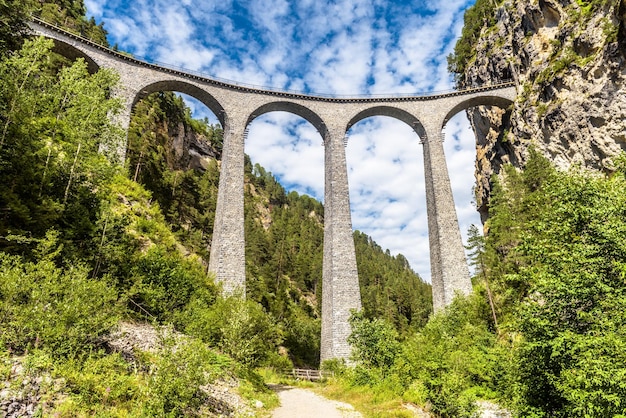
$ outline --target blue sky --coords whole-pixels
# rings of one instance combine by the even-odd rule
[[[110,42],[140,58],[201,72],[211,76],[246,84],[311,93],[348,95],[418,93],[452,89],[452,77],[447,72],[446,56],[450,53],[461,30],[463,13],[474,1],[404,0],[303,0],[205,1],[178,0],[85,0],[88,14],[105,23]],[[351,128],[346,152],[349,172],[353,227],[368,234],[383,247],[405,255],[414,269],[426,280],[430,279],[422,149],[417,136],[408,126],[390,118],[376,117],[364,120]],[[304,120],[286,113],[269,113],[251,123],[246,150],[252,160],[274,173],[287,188],[322,199],[324,181],[322,140],[316,130]],[[447,124],[444,146],[463,237],[470,225],[480,223],[473,201],[475,140],[464,113],[460,113]],[[189,100],[195,115],[215,120],[200,103]]]

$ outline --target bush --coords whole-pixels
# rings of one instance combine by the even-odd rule
[[[143,380],[138,374],[129,371],[129,364],[124,361],[119,354],[105,355],[101,353],[93,353],[83,358],[67,361],[55,366],[55,374],[65,380],[66,390],[70,392],[70,399],[60,408],[72,408],[75,415],[79,410],[88,414],[101,413],[106,410],[110,415],[115,415],[113,411],[126,411],[136,409],[137,402],[143,400],[141,391]]]
[[[229,360],[215,353],[199,340],[168,337],[163,337],[163,347],[157,356],[151,361],[152,369],[149,377],[146,410],[148,416],[172,417],[196,414],[200,406],[205,402],[207,395],[201,390],[202,386],[206,385],[224,373],[224,369],[230,366]]]
[[[365,318],[362,312],[353,312],[349,320],[352,330],[348,340],[352,347],[353,353],[352,358],[366,369],[378,369],[383,377],[391,368],[400,349],[397,332],[391,324],[382,319],[374,319],[372,320]]]
[[[402,351],[394,368],[404,383],[403,387],[409,388],[409,396],[428,401],[432,406],[432,410],[444,417],[471,417],[475,409],[474,401],[480,398],[494,398],[498,393],[499,385],[504,385],[507,360],[507,351],[498,343],[495,335],[489,329],[488,307],[481,295],[474,294],[466,298],[459,296],[443,311],[434,316],[422,331],[403,344]]]
[[[303,365],[309,367],[317,367],[319,363],[321,324],[320,319],[308,316],[299,306],[291,310],[291,315],[285,318],[283,322],[284,323],[285,337],[284,345],[289,348],[289,354],[299,365]]]
[[[242,299],[241,296],[236,295],[226,298],[219,298],[215,304],[211,305],[201,298],[194,298],[187,309],[181,315],[177,316],[177,322],[183,326],[186,332],[201,339],[209,344],[219,347],[223,352],[242,364],[252,367],[260,365],[267,360],[270,353],[277,351],[278,346],[282,341],[282,335],[279,328],[271,319],[259,304]]]
[[[195,292],[202,290],[204,297],[209,297],[209,301],[214,299],[216,290],[212,282],[203,270],[201,264],[192,259],[186,258],[177,252],[171,252],[160,246],[155,245],[137,259],[131,271],[131,280],[132,286],[128,292],[128,296],[134,302],[128,307],[135,310],[142,317],[146,312],[161,322],[172,321],[172,313],[183,309],[190,301]]]
[[[71,266],[64,269],[57,268],[50,259],[45,258],[37,263],[24,262],[20,257],[0,253],[0,344],[13,351],[22,352],[31,348],[41,347],[49,350],[56,356],[71,357],[90,350],[118,321],[119,310],[116,291],[110,287],[103,281],[89,279],[87,273],[88,269],[83,266]]]
[[[610,178],[592,177],[584,173],[561,173],[533,193],[550,197],[551,203],[539,212],[533,222],[528,224],[517,249],[527,262],[519,268],[517,276],[529,285],[529,291],[516,307],[514,327],[524,336],[519,342],[518,360],[519,407],[523,413],[535,413],[553,417],[616,416],[623,413],[626,397],[625,340],[626,312],[625,286],[626,234],[626,184],[622,172]]]

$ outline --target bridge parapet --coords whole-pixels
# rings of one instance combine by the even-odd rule
[[[274,87],[251,84],[222,78],[165,63],[145,60],[110,48],[42,20],[36,17],[32,17],[31,29],[49,36],[46,30],[42,32],[41,28],[56,32],[63,36],[77,41],[92,48],[96,49],[120,60],[145,67],[160,72],[176,75],[190,79],[231,89],[253,93],[303,100],[324,101],[338,103],[346,103],[355,102],[368,103],[421,100],[426,101],[458,96],[473,93],[481,93],[515,86],[514,80],[506,80],[496,83],[474,86],[459,90],[455,89],[439,91],[404,93],[360,94],[346,95],[331,93],[315,93],[296,90],[287,90]]]

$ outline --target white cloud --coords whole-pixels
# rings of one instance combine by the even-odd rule
[[[252,158],[254,163],[258,163],[276,176],[280,178],[283,183],[294,185],[297,191],[310,194],[319,199],[323,199],[324,169],[324,150],[321,137],[315,128],[301,118],[284,112],[273,112],[255,119],[250,126],[247,143],[245,145],[245,150]]]
[[[384,248],[388,248],[394,254],[403,253],[414,269],[425,278],[430,278],[428,251],[424,251],[421,242],[427,228],[425,205],[425,193],[422,150],[417,134],[407,124],[387,117],[375,117],[360,122],[351,129],[347,150],[347,157],[354,228],[365,232]]]
[[[102,15],[105,2],[105,0],[85,0],[85,6],[91,15],[95,17],[96,19],[100,19]]]

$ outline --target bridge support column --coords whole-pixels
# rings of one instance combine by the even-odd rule
[[[351,309],[361,310],[361,300],[351,219],[344,137],[344,131],[339,128],[324,134],[325,156],[325,191],[324,214],[324,256],[323,261],[322,306],[321,361],[337,358],[349,360],[351,349],[347,341],[351,331],[348,321]]]
[[[443,138],[439,129],[427,129],[423,139],[427,210],[429,237],[431,273],[434,312],[438,311],[451,303],[456,293],[467,294],[471,293],[472,287],[453,198],[443,146]]]
[[[244,219],[244,137],[245,130],[243,126],[231,126],[227,123],[224,130],[223,151],[216,211],[209,263],[209,271],[214,273],[218,282],[222,283],[224,295],[231,295],[239,291],[245,296],[245,252]]]

